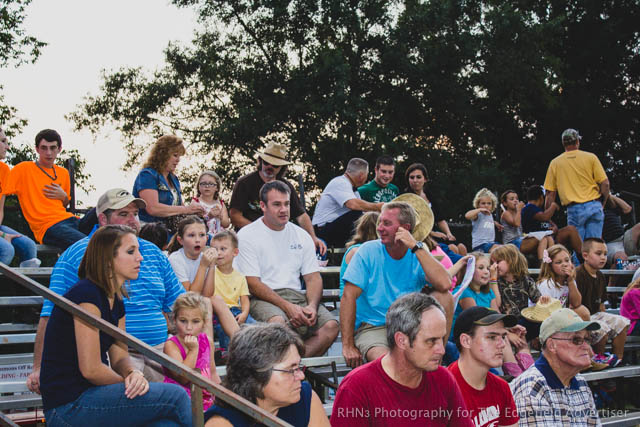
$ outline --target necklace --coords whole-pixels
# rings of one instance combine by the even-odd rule
[[[57,179],[57,175],[55,170],[55,166],[52,167],[54,176],[53,177],[46,172],[39,164],[37,161],[35,163],[38,168],[47,176],[54,181]]]

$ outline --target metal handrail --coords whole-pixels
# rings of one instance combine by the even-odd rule
[[[221,400],[267,426],[291,426],[277,417],[222,386],[214,383],[209,379],[194,371],[185,365],[156,350],[140,340],[100,318],[94,316],[86,311],[76,304],[52,291],[46,287],[23,275],[14,271],[4,263],[0,263],[0,272],[17,283],[29,289],[33,292],[49,300],[57,306],[95,327],[119,341],[124,343],[178,375],[182,376],[189,380],[194,388],[204,388]],[[197,417],[194,417],[194,426],[197,421]],[[202,406],[200,402],[200,412],[202,412]]]

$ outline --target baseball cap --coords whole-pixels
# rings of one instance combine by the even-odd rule
[[[577,130],[570,128],[565,130],[562,134],[562,140],[563,144],[573,144],[577,142],[582,139],[582,137]]]
[[[127,190],[120,188],[117,188],[109,190],[100,197],[96,206],[96,213],[99,214],[108,209],[120,209],[125,207],[134,201],[139,208],[143,210],[146,206],[146,202],[142,199],[136,198]]]
[[[515,316],[507,314],[502,314],[488,308],[479,306],[474,306],[464,310],[456,319],[454,327],[454,339],[456,344],[458,345],[460,335],[464,333],[470,333],[474,326],[489,326],[499,321],[503,321],[505,327],[514,327],[517,323],[517,319]]]
[[[592,331],[600,329],[601,327],[599,323],[595,321],[583,321],[577,313],[568,308],[563,308],[553,312],[547,319],[545,319],[542,323],[539,336],[542,343],[543,343],[554,334],[558,332],[574,332],[584,330]]]

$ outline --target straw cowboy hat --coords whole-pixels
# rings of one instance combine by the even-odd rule
[[[533,322],[540,323],[546,319],[554,312],[562,308],[562,303],[557,299],[552,298],[550,302],[546,304],[542,304],[539,302],[534,306],[525,308],[521,311],[521,315],[526,319]]]
[[[258,157],[274,166],[282,166],[292,164],[286,159],[287,155],[287,151],[285,147],[281,144],[271,142],[265,147],[262,152],[258,152]]]
[[[434,223],[434,216],[432,210],[424,199],[417,195],[412,193],[405,193],[392,200],[392,202],[404,202],[413,207],[417,214],[416,220],[416,224],[412,232],[413,237],[418,241],[424,241],[432,230]]]

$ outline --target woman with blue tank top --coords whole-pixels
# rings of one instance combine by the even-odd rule
[[[294,426],[330,426],[329,422],[319,398],[308,383],[303,381],[304,377],[303,368],[300,364],[301,356],[304,352],[302,341],[293,331],[283,325],[272,323],[261,323],[246,326],[234,334],[230,342],[226,376],[223,381],[223,386]],[[217,403],[205,412],[205,427],[233,426],[237,427],[262,425],[238,410],[223,403]]]
[[[47,426],[111,426],[168,425],[191,426],[192,420],[189,397],[182,388],[173,384],[149,383],[139,370],[134,369],[125,344],[118,342],[112,337],[56,306],[53,310],[46,329],[41,367],[40,386]],[[122,296],[127,291],[122,287],[126,281],[137,279],[142,258],[134,230],[124,225],[108,225],[98,229],[91,238],[78,271],[79,282],[63,296],[88,312],[124,330],[125,326],[125,312]]]

